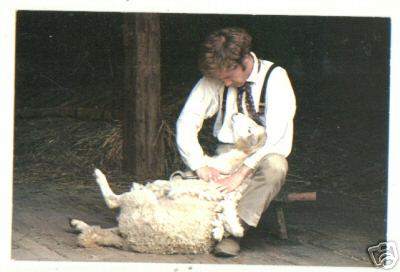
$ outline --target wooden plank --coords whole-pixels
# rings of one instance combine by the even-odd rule
[[[255,264],[261,264],[270,265],[274,264],[297,265],[317,265],[360,266],[366,266],[368,263],[340,254],[329,248],[297,241],[296,239],[284,240],[273,238],[261,233],[261,230],[254,230],[248,237],[244,238],[242,245],[242,250],[241,254],[237,259],[238,263],[249,262]]]
[[[12,259],[18,259],[21,255],[32,260],[68,260],[66,258],[53,251],[52,249],[45,246],[37,242],[29,237],[28,235],[20,233],[19,231],[14,231],[12,235],[13,243],[14,241],[15,246],[19,248],[19,251],[12,251]]]
[[[343,259],[347,259],[351,263],[358,263],[361,265],[370,265],[370,261],[366,251],[367,246],[371,243],[369,239],[358,234],[355,237],[354,232],[347,233],[343,230],[337,233],[331,232],[326,232],[323,230],[315,230],[296,226],[296,227],[291,226],[292,231],[296,233],[294,239],[300,240],[302,244],[316,247],[322,250],[327,250],[331,251],[333,255],[339,256]]]
[[[165,174],[165,167],[164,144],[162,134],[160,130],[161,126],[161,112],[160,108],[161,102],[160,49],[160,28],[159,15],[155,14],[124,14],[124,22],[125,72],[123,131],[123,165],[125,170],[134,174],[141,179],[147,179],[158,178]]]

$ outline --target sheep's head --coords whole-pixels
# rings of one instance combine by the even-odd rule
[[[235,144],[236,148],[248,154],[253,153],[264,145],[266,141],[267,137],[266,132],[264,127],[258,124],[248,116],[241,113],[237,113],[232,116],[233,132]]]

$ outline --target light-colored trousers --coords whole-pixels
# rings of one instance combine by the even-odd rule
[[[254,173],[245,181],[248,185],[244,191],[241,199],[237,206],[239,217],[247,224],[256,227],[263,213],[268,207],[271,202],[279,192],[285,181],[288,168],[288,164],[286,159],[284,156],[277,154],[268,154],[260,161]]]

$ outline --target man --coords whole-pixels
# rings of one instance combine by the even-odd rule
[[[269,61],[259,59],[251,50],[252,37],[244,30],[237,28],[227,28],[215,32],[208,36],[201,48],[199,58],[199,67],[203,75],[192,91],[177,121],[177,145],[183,161],[203,180],[218,183],[221,191],[232,191],[245,181],[248,185],[238,206],[238,213],[245,230],[249,226],[256,227],[262,214],[277,194],[284,183],[288,167],[286,157],[291,153],[293,133],[293,120],[296,109],[296,103],[294,93],[289,79],[285,70]],[[267,133],[267,140],[264,146],[245,160],[242,166],[238,168],[236,172],[226,177],[221,176],[217,169],[207,166],[204,159],[204,152],[198,141],[198,134],[202,127],[204,119],[209,118],[217,114],[213,133],[221,143],[233,144],[231,116],[238,111],[248,115],[257,122],[264,125]],[[239,253],[240,247],[237,239],[226,238],[217,244],[214,253],[218,256],[235,256]]]

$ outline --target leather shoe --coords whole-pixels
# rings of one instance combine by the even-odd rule
[[[235,237],[229,237],[221,240],[215,247],[213,252],[215,256],[220,257],[231,257],[238,256],[240,251],[240,239]]]

